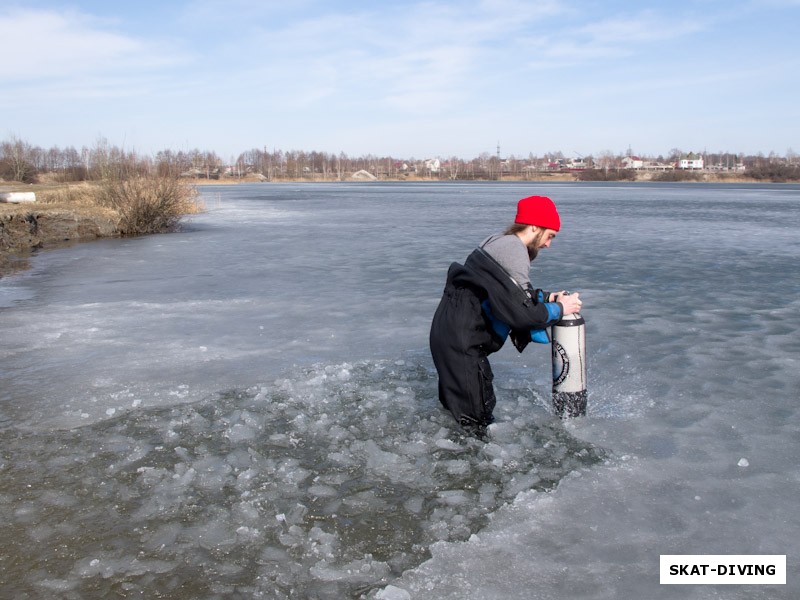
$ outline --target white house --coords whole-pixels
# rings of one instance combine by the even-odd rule
[[[678,166],[679,169],[690,170],[702,170],[704,167],[704,161],[702,157],[699,157],[691,153],[688,157],[680,159]]]
[[[574,170],[585,170],[587,167],[587,163],[584,157],[579,157],[575,158],[569,160],[567,164],[567,168]]]
[[[434,159],[427,159],[424,161],[425,169],[432,173],[438,173],[441,168],[441,164],[440,159],[436,158]]]
[[[628,169],[642,169],[644,166],[644,161],[640,157],[636,156],[626,156],[622,161],[623,168]]]

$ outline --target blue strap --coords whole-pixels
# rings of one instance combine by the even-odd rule
[[[531,336],[531,340],[536,343],[549,344],[551,341],[546,329],[542,329],[538,330],[533,328],[530,332]]]
[[[491,311],[490,305],[487,298],[481,304],[482,308],[487,316],[491,320],[492,327],[496,334],[503,340],[507,338],[510,332],[510,326],[496,318]]]

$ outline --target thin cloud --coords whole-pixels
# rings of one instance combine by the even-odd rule
[[[235,48],[239,56],[260,56],[267,65],[258,65],[247,71],[267,73],[271,81],[288,86],[276,92],[277,97],[299,94],[305,101],[336,99],[347,105],[382,105],[393,110],[413,112],[443,110],[467,94],[486,65],[503,53],[496,48],[507,46],[507,40],[542,20],[564,12],[559,2],[530,3],[493,0],[456,6],[443,3],[421,3],[332,14],[309,12],[312,16],[291,21],[287,24],[271,21],[249,26],[252,37],[243,41],[238,39]],[[310,95],[306,91],[309,86],[325,91]]]
[[[602,20],[579,28],[575,33],[587,37],[593,44],[616,44],[620,45],[650,43],[662,40],[670,40],[694,34],[703,31],[705,27],[701,21],[697,19],[683,18],[676,20],[650,10],[632,17],[621,17]]]
[[[312,14],[319,9],[315,0],[293,0],[289,3],[285,0],[192,0],[181,4],[181,20],[189,22],[193,27],[203,27],[216,28],[231,23],[241,25],[244,18],[248,25],[255,23],[267,21],[287,15],[297,15]]]
[[[14,59],[0,62],[0,77],[7,81],[28,81],[55,78],[65,79],[90,74],[158,69],[173,65],[181,61],[180,55],[172,49],[167,50],[162,43],[137,38],[113,31],[111,24],[93,17],[75,12],[58,12],[51,10],[23,10],[0,13],[0,37],[7,48],[24,48],[23,52],[16,52]]]
[[[527,40],[527,44],[534,57],[527,65],[532,68],[554,68],[586,64],[606,60],[636,56],[649,51],[649,46],[660,42],[676,40],[698,34],[708,27],[702,20],[684,17],[676,19],[650,11],[636,15],[606,18],[587,24],[568,24],[559,31]]]
[[[795,8],[800,7],[800,0],[752,0],[751,4],[756,8]]]

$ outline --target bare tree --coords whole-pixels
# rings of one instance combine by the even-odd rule
[[[616,167],[616,158],[614,154],[609,150],[604,150],[599,153],[595,162],[597,167],[607,172],[610,169]]]
[[[10,180],[31,183],[36,181],[37,172],[34,164],[33,149],[28,143],[24,142],[13,135],[10,140],[0,145],[0,176]]]

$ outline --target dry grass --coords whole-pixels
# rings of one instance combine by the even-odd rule
[[[87,182],[43,186],[35,190],[37,202],[47,205],[57,205],[61,207],[74,207],[76,206],[87,207],[99,206],[99,198],[100,188],[98,184]]]
[[[10,185],[6,188],[10,191],[33,191],[36,195],[36,203],[0,203],[0,216],[4,215],[25,214],[32,212],[42,213],[67,212],[74,212],[77,216],[86,217],[94,215],[116,221],[118,217],[115,211],[98,204],[98,184],[86,183],[70,183],[72,184],[17,186]]]

